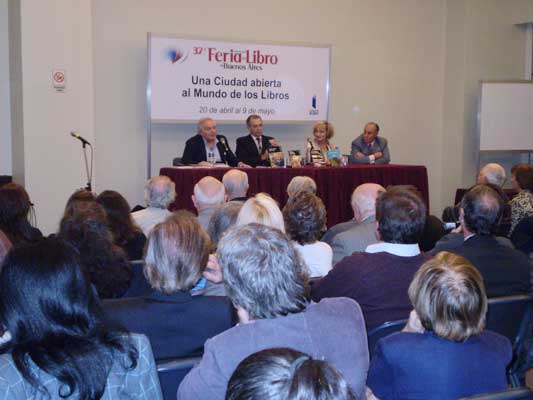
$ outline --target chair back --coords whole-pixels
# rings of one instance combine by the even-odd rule
[[[511,235],[511,240],[516,249],[522,251],[528,255],[533,252],[533,215],[522,219],[516,226]]]
[[[130,286],[126,292],[122,297],[124,298],[133,297],[138,297],[143,295],[147,293],[151,288],[143,273],[144,264],[144,260],[134,260],[129,263],[133,271],[133,277]]]
[[[175,400],[178,388],[185,375],[196,365],[200,362],[201,356],[196,357],[184,357],[165,360],[156,362],[158,374],[163,395],[163,400]]]
[[[401,320],[386,322],[381,325],[377,327],[372,329],[368,334],[368,339],[369,353],[371,359],[372,357],[377,343],[380,339],[385,337],[393,333],[401,331],[406,324],[409,319],[403,319]]]
[[[500,334],[508,338],[513,346],[513,360],[509,368],[508,375],[509,381],[514,388],[520,386],[520,381],[518,374],[521,370],[527,355],[527,350],[525,344],[525,340],[528,333],[531,320],[531,310],[533,297],[526,295],[511,296],[489,299],[486,326],[487,329]]]
[[[529,388],[525,387],[521,387],[517,388],[511,388],[501,391],[494,392],[476,395],[459,399],[460,400],[526,400],[533,399],[533,392]]]

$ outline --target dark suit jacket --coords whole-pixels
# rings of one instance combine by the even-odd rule
[[[187,140],[182,158],[182,163],[186,165],[192,164],[196,164],[202,161],[207,161],[207,157],[204,140],[201,135],[198,134]],[[226,137],[222,135],[216,135],[218,140],[217,145],[222,161],[233,167],[237,166],[238,161],[230,148]]]
[[[450,251],[466,258],[477,268],[483,277],[488,298],[528,293],[530,286],[530,277],[531,263],[527,256],[519,251],[507,247],[500,244],[493,236],[485,236],[475,235],[467,240],[459,247]]]
[[[259,165],[264,166],[270,166],[270,160],[262,160],[258,151],[256,143],[254,138],[250,134],[246,136],[239,137],[236,142],[236,153],[238,160],[247,164],[253,167],[255,167]],[[270,146],[269,140],[274,139],[268,136],[262,135],[262,140],[261,140],[263,152],[267,151]]]
[[[228,329],[232,326],[232,309],[229,300],[224,297],[200,296],[192,296],[187,292],[180,292],[170,295],[155,290],[142,297],[104,301],[103,306],[107,321],[113,328],[122,328],[135,333],[142,333],[148,336],[151,343],[155,359],[159,360],[176,357],[202,354],[204,342],[219,333]]]

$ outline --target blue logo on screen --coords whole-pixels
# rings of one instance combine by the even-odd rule
[[[187,52],[180,48],[170,48],[172,49],[168,49],[166,55],[169,60],[174,64],[179,63],[181,63],[186,60],[188,56],[188,52]]]
[[[313,109],[316,109],[317,107],[317,101],[316,96],[315,94],[312,98],[312,100],[311,104]]]

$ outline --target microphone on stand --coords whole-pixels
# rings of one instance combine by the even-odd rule
[[[82,145],[87,145],[91,146],[90,142],[85,139],[80,135],[76,132],[71,130],[70,135],[73,137],[79,140],[84,144]]]

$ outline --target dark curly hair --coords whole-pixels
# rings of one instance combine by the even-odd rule
[[[461,207],[464,212],[464,222],[469,231],[479,235],[490,235],[494,233],[498,226],[502,217],[503,203],[501,198],[496,191],[487,185],[479,184],[471,188],[464,196],[461,202]]]
[[[15,183],[10,183],[0,187],[0,228],[13,244],[24,242],[30,242],[40,238],[42,236],[39,230],[32,227],[28,221],[28,215],[30,211],[31,204],[29,196],[25,189],[21,186]]]
[[[376,219],[379,225],[378,229],[382,240],[389,243],[410,244],[414,244],[418,243],[424,229],[426,218],[426,207],[420,196],[413,190],[405,187],[397,186],[389,186],[385,192],[380,193],[376,201]]]
[[[326,220],[327,216],[325,207],[321,199],[317,196],[308,192],[299,192],[289,199],[283,210],[283,215],[286,227],[286,231],[290,238],[302,245],[312,243],[318,240],[322,236],[326,229]]]
[[[96,200],[106,211],[108,225],[114,237],[115,243],[120,246],[124,246],[128,241],[132,239],[141,232],[140,228],[135,225],[131,216],[130,207],[126,199],[118,192],[111,190],[106,190],[99,194]]]
[[[112,242],[112,236],[107,227],[107,220],[105,212],[102,206],[94,201],[78,201],[76,205],[72,210],[72,215],[68,215],[61,219],[59,236],[79,250],[82,267],[88,278],[95,286],[101,298],[114,298],[122,296],[128,289],[133,276],[133,272],[129,264],[125,252]]]

